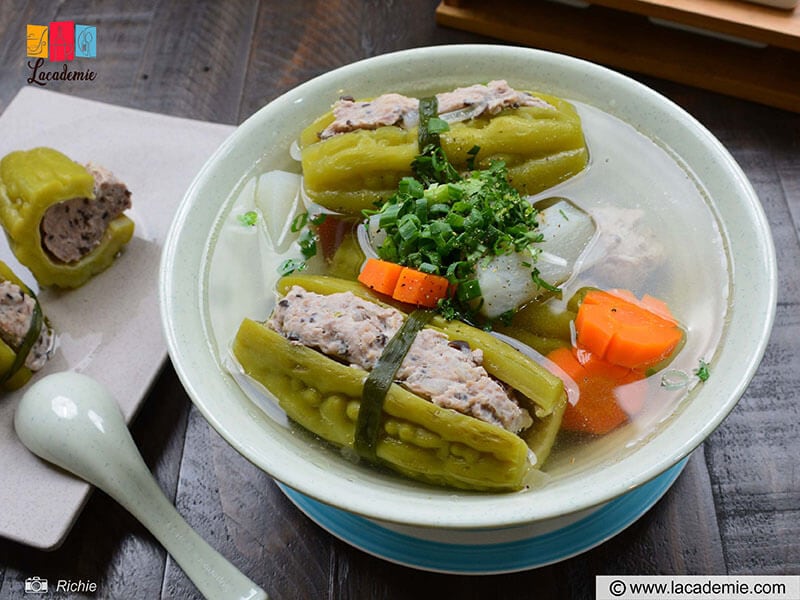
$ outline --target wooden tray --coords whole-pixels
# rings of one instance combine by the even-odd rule
[[[561,52],[618,68],[655,76],[800,113],[800,10],[788,11],[736,0],[599,0],[576,2],[579,6],[544,0],[502,0],[495,2],[480,0],[442,0],[436,11],[437,23],[525,45]]]

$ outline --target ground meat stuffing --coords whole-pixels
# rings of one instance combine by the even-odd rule
[[[407,128],[412,127],[418,123],[419,100],[394,93],[388,93],[369,101],[356,101],[351,98],[342,98],[333,105],[334,121],[319,133],[319,138],[323,140],[338,134],[363,129],[369,130],[384,126],[398,125]],[[505,80],[490,81],[487,85],[477,84],[436,95],[440,115],[471,108],[473,110],[465,111],[462,119],[447,119],[453,122],[470,118],[474,118],[486,113],[494,115],[504,109],[531,106],[554,109],[549,103],[528,93],[513,90]]]
[[[490,376],[481,365],[483,357],[481,349],[472,349],[464,342],[452,342],[442,333],[424,328],[415,339],[396,375],[397,383],[440,406],[453,409],[517,433],[533,423],[530,414],[517,403],[509,390]],[[294,343],[317,349],[327,355],[366,370],[373,368],[387,343],[403,323],[401,312],[366,301],[348,292],[322,296],[295,285],[278,304],[267,324]]]
[[[27,294],[18,286],[8,281],[1,281],[0,286],[0,338],[16,352],[22,344],[30,328],[35,304],[34,298]],[[40,334],[30,351],[26,359],[25,366],[34,371],[41,369],[50,357],[53,349],[54,337],[52,330],[43,324]]]
[[[503,80],[490,81],[487,85],[475,85],[458,89],[437,95],[438,109],[440,114],[447,113],[469,107],[480,105],[481,109],[478,114],[488,113],[494,115],[507,108],[517,108],[525,106],[538,106],[544,108],[553,108],[549,103],[528,93],[514,90]]]
[[[48,208],[41,222],[41,234],[43,247],[55,259],[64,263],[70,263],[78,261],[99,245],[109,224],[131,206],[131,193],[124,184],[106,169],[90,163],[85,166],[95,179],[94,200],[87,198],[75,198],[63,201]]]
[[[609,206],[596,208],[591,214],[597,223],[599,235],[595,246],[584,267],[587,271],[591,269],[592,274],[610,283],[612,287],[631,287],[661,267],[666,261],[667,252],[652,227],[646,222],[644,210]]]
[[[357,101],[350,99],[341,99],[335,103],[333,110],[335,120],[319,135],[322,140],[334,135],[360,129],[377,129],[378,127],[401,124],[408,115],[416,115],[418,108],[418,100],[393,93],[380,96],[372,101]]]

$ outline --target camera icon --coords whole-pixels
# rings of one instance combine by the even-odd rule
[[[36,576],[27,578],[24,582],[24,592],[27,594],[44,594],[48,592],[48,580]]]

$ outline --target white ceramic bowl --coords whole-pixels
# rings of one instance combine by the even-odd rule
[[[237,450],[276,479],[314,499],[369,518],[408,526],[464,529],[508,527],[561,518],[587,511],[647,482],[684,458],[713,431],[737,403],[758,366],[771,329],[776,301],[776,263],[770,233],[759,201],[742,171],[722,145],[690,115],[654,91],[626,77],[588,62],[552,53],[512,47],[474,45],[425,48],[384,55],[340,68],[310,81],[279,97],[243,123],[206,164],[188,191],[178,211],[163,256],[160,288],[163,322],[172,362],[194,403],[213,426]],[[690,172],[708,196],[709,214],[715,215],[726,247],[731,276],[727,324],[712,364],[712,377],[662,420],[643,443],[627,443],[623,437],[580,468],[558,470],[546,485],[530,491],[502,495],[469,493],[435,489],[350,463],[337,453],[278,423],[248,398],[220,364],[221,349],[209,317],[209,262],[231,195],[254,170],[287,167],[289,146],[306,124],[325,111],[341,93],[369,96],[388,91],[433,91],[503,77],[517,87],[547,92],[593,106],[624,121],[663,147]],[[231,259],[230,277],[247,287],[249,255]]]

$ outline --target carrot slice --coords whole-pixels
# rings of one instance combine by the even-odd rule
[[[647,294],[643,295],[639,300],[631,291],[623,289],[610,289],[608,293],[641,307],[677,325],[677,321],[672,314],[667,304],[662,300]]]
[[[376,292],[388,295],[392,295],[397,285],[397,282],[404,267],[398,264],[373,258],[369,258],[366,262],[361,272],[358,277],[358,281]]]
[[[401,302],[431,308],[436,307],[439,299],[447,297],[449,290],[449,280],[442,276],[426,273],[410,267],[405,267],[394,263],[373,258],[369,258],[365,263],[357,280],[371,289],[380,293],[388,295]]]
[[[577,384],[580,396],[575,404],[567,404],[561,425],[563,430],[601,435],[608,433],[628,420],[628,413],[621,407],[619,402],[620,386],[643,379],[643,374],[633,370],[609,363],[592,355],[581,355],[580,362],[571,348],[559,348],[546,356],[565,371]],[[638,406],[644,398],[638,398],[633,401],[628,396],[626,405]],[[640,396],[645,392],[639,391]]]
[[[447,297],[449,286],[449,282],[446,277],[425,273],[409,267],[404,267],[400,273],[392,297],[399,301],[430,308],[436,307],[440,299]]]
[[[599,358],[611,363],[632,369],[646,369],[669,357],[683,339],[683,332],[669,312],[665,303],[651,297],[641,301],[631,301],[616,293],[593,290],[586,294],[579,308],[575,322],[578,346],[587,350]]]

